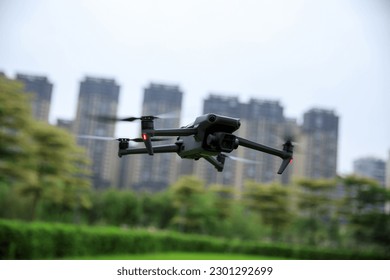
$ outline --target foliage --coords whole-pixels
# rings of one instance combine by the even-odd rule
[[[172,220],[172,225],[180,231],[185,232],[190,232],[209,233],[215,223],[216,215],[215,207],[212,207],[215,199],[211,196],[207,196],[206,191],[204,187],[204,183],[195,177],[186,176],[179,179],[176,183],[171,186],[170,190],[172,194],[173,204],[176,210],[175,215]]]
[[[293,217],[292,215],[290,199],[290,190],[277,184],[267,185],[260,184],[249,180],[245,185],[245,201],[249,208],[260,214],[263,223],[271,227],[271,240],[279,240],[287,226],[288,226]]]
[[[332,180],[318,179],[319,180],[301,179],[296,182],[298,190],[297,206],[299,213],[299,217],[297,227],[300,237],[308,240],[308,244],[313,245],[318,245],[327,239],[326,236],[327,232],[334,235],[334,229],[328,228],[334,226],[332,220],[336,205],[333,196],[336,186],[336,181]]]
[[[363,178],[351,175],[341,179],[341,182],[346,186],[347,190],[343,200],[343,213],[346,220],[350,223],[353,234],[355,238],[356,244],[372,244],[377,245],[390,252],[390,214],[385,212],[385,205],[390,202],[390,191],[382,187],[374,180],[367,178]]]
[[[28,184],[35,184],[38,179],[35,170],[34,161],[35,146],[32,140],[30,127],[32,123],[30,108],[28,105],[28,96],[24,94],[22,85],[16,82],[0,76],[0,166],[0,182],[4,182],[10,185],[17,185],[21,182]]]
[[[346,250],[332,250],[328,249],[300,247],[283,244],[272,244],[215,238],[206,236],[173,232],[154,232],[143,230],[131,230],[109,227],[86,227],[61,224],[33,223],[26,223],[0,220],[0,255],[2,259],[55,259],[73,256],[83,256],[144,253],[159,252],[209,252],[249,254],[253,255],[281,257],[296,259],[385,259],[386,255],[375,253]]]
[[[137,220],[139,215],[139,206],[134,194],[130,192],[118,191],[111,189],[102,193],[102,202],[100,206],[102,212],[102,216],[104,220],[109,221],[110,224],[115,225],[122,225],[120,224],[132,225],[137,224]]]
[[[347,190],[347,194],[345,198],[350,200],[345,202],[352,202],[348,206],[352,207],[350,212],[353,214],[361,214],[369,210],[376,210],[380,211],[383,207],[386,202],[390,200],[390,191],[380,186],[378,182],[372,179],[352,175],[344,178],[341,181],[345,186]]]
[[[88,195],[90,185],[86,179],[87,171],[86,167],[87,163],[83,150],[76,146],[74,138],[67,131],[49,125],[44,123],[36,122],[32,129],[32,136],[37,144],[37,150],[35,156],[35,161],[36,171],[39,179],[36,184],[26,184],[22,189],[22,194],[32,196],[33,206],[31,211],[33,220],[35,217],[36,209],[41,199],[61,206],[66,209],[74,209],[75,207],[88,208],[91,206]]]
[[[73,137],[67,132],[59,128],[34,120],[31,115],[28,96],[23,90],[22,85],[15,81],[0,76],[0,185],[5,183],[6,187],[2,186],[3,191],[6,190],[7,198],[0,201],[5,206],[16,198],[16,205],[25,200],[30,207],[30,219],[35,220],[39,206],[43,203],[51,209],[54,204],[68,211],[78,208],[89,208],[91,204],[89,197],[90,182],[86,176],[88,163],[83,150],[77,146]],[[12,216],[12,213],[3,213],[3,217]]]
[[[139,194],[138,198],[140,205],[139,221],[139,225],[144,227],[167,228],[172,218],[175,214],[175,210],[172,204],[172,197],[169,192],[165,191],[166,192],[155,193],[153,194],[149,193],[145,193]]]
[[[216,208],[218,219],[222,219],[223,220],[227,219],[233,215],[232,211],[232,207],[235,200],[235,192],[233,188],[234,187],[215,184],[213,184],[208,187],[209,191],[214,197],[214,207]]]

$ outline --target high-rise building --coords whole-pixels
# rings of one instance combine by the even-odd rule
[[[165,153],[161,154],[156,154],[152,156],[146,155],[131,155],[130,167],[132,166],[130,173],[132,178],[128,179],[133,182],[132,187],[138,190],[150,190],[154,191],[164,189],[170,184],[174,182],[177,178],[178,163],[179,159],[175,153]],[[166,114],[170,117],[157,119],[154,122],[155,129],[172,128],[177,128],[180,124],[180,117],[183,95],[182,90],[176,85],[169,85],[152,83],[144,89],[144,97],[143,102],[142,115],[159,115]],[[153,145],[166,144],[164,141]],[[173,142],[168,140],[168,143]],[[177,117],[172,117],[174,115]]]
[[[203,113],[205,114],[210,113],[214,113],[231,117],[237,118],[241,118],[245,114],[244,109],[244,105],[239,101],[238,97],[234,96],[229,96],[221,94],[210,94],[208,98],[204,100],[203,107]]]
[[[358,175],[358,176],[370,178],[376,180],[381,186],[385,186],[386,166],[386,162],[383,160],[378,158],[372,157],[365,157],[357,159],[353,162],[353,170],[354,174]]]
[[[76,118],[73,124],[73,130],[76,135],[83,135],[104,136],[113,137],[115,132],[115,123],[99,121],[96,116],[117,116],[117,111],[120,87],[113,79],[106,79],[87,77],[80,84],[77,112]],[[116,184],[117,170],[119,160],[117,156],[117,143],[91,139],[78,138],[78,144],[85,147],[92,163],[92,177],[94,188],[104,188]]]
[[[53,84],[48,81],[47,77],[20,74],[16,74],[16,79],[24,84],[24,88],[25,92],[31,94],[31,105],[33,117],[38,120],[42,121],[49,122],[49,116],[51,101],[52,94]]]
[[[246,103],[246,111],[245,121],[242,122],[242,127],[241,136],[250,140],[269,146],[280,149],[282,149],[284,133],[286,122],[283,112],[283,108],[278,101],[260,100],[251,99],[247,105]],[[243,173],[245,180],[253,180],[266,183],[280,181],[282,177],[276,173],[282,163],[281,159],[270,154],[259,152],[253,152],[252,150],[243,148],[243,157],[258,163],[244,166]]]
[[[319,109],[315,108],[305,112],[301,132],[300,145],[306,148],[303,155],[298,155],[299,161],[294,160],[294,164],[296,163],[297,167],[294,171],[294,176],[310,178],[334,178],[337,173],[338,136],[338,123],[339,119],[335,112],[331,110]]]

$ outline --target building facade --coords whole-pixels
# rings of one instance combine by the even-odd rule
[[[335,112],[331,110],[319,109],[315,108],[304,113],[303,122],[301,127],[300,144],[304,149],[303,154],[298,154],[296,158],[300,158],[298,163],[296,159],[293,164],[297,164],[294,176],[316,179],[323,178],[334,178],[337,174],[338,139],[338,127],[339,119]]]
[[[251,99],[245,106],[246,107],[241,135],[243,137],[270,147],[281,149],[284,142],[284,131],[286,127],[286,120],[283,113],[284,110],[278,101],[262,100]],[[280,182],[282,178],[277,172],[282,161],[280,158],[266,153],[258,152],[254,152],[253,150],[242,148],[243,152],[243,157],[258,163],[259,164],[247,164],[243,169],[243,175],[246,180],[252,180],[265,183]]]
[[[20,74],[17,74],[15,79],[23,83],[25,92],[31,94],[31,103],[32,113],[34,118],[40,121],[49,122],[49,117],[51,102],[53,86],[46,77]]]
[[[121,172],[127,172],[127,176],[122,174],[123,181],[131,182],[132,187],[137,190],[146,190],[157,191],[165,188],[175,181],[178,175],[178,161],[180,160],[175,153],[165,153],[161,154],[154,154],[153,156],[145,155],[131,155],[127,161],[128,168]],[[154,121],[154,129],[172,128],[176,128],[180,126],[180,117],[182,104],[183,94],[182,90],[176,85],[172,85],[152,83],[144,89],[144,94],[142,110],[142,115],[161,115],[162,117]],[[177,139],[172,136],[172,140],[163,141],[153,145],[172,143]],[[167,113],[166,117],[162,115]]]
[[[113,137],[115,132],[115,123],[99,121],[97,116],[117,116],[117,111],[120,87],[115,80],[87,77],[80,83],[77,111],[75,120],[73,124],[73,130],[76,135],[87,135]],[[118,172],[117,170],[119,160],[117,156],[117,145],[116,141],[110,142],[99,140],[78,138],[78,144],[86,148],[87,152],[92,164],[92,181],[95,188],[100,189],[115,185]]]
[[[381,186],[385,186],[386,174],[386,162],[383,160],[378,158],[372,157],[363,157],[365,158],[360,158],[355,160],[353,163],[353,170],[354,174],[358,175],[358,176],[370,178],[376,180]]]

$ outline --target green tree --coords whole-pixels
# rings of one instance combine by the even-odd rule
[[[378,181],[368,178],[364,178],[352,175],[341,178],[341,182],[344,186],[346,194],[340,205],[340,211],[352,232],[355,238],[356,244],[376,245],[386,250],[390,253],[390,214],[385,211],[386,204],[390,203],[390,191],[379,185]]]
[[[163,192],[154,193],[152,200],[151,199],[153,210],[153,215],[154,219],[152,219],[152,224],[158,228],[164,229],[169,227],[169,225],[176,213],[176,211],[173,205],[172,198],[172,193],[168,191],[161,191]],[[149,208],[151,208],[150,205]]]
[[[36,184],[38,179],[35,171],[34,158],[36,148],[32,140],[30,128],[33,122],[31,112],[28,103],[28,97],[23,91],[23,86],[19,83],[0,76],[0,162],[0,181],[10,186],[25,184]]]
[[[214,206],[216,209],[218,217],[220,220],[224,220],[228,218],[232,215],[233,204],[235,200],[235,195],[234,188],[231,186],[226,186],[218,184],[213,184],[208,187],[208,188],[215,198],[215,204]]]
[[[171,221],[172,225],[180,231],[187,232],[209,233],[213,231],[216,221],[217,216],[215,210],[213,196],[209,195],[208,194],[205,189],[204,184],[201,180],[191,176],[184,176],[171,186],[170,190],[172,193],[173,205],[176,210],[176,214]]]
[[[335,191],[337,184],[336,180],[322,179],[302,179],[297,181],[298,190],[297,195],[297,205],[300,217],[300,228],[299,236],[307,240],[308,244],[313,245],[317,245],[321,242],[326,242],[329,234],[334,235],[335,225],[333,220],[336,212],[336,201],[334,197]]]
[[[34,120],[30,112],[29,97],[23,90],[23,86],[19,83],[0,76],[0,181],[13,191],[9,193],[14,193],[15,189],[19,189],[22,195],[31,199],[30,218],[35,220],[39,203],[44,198],[49,201],[71,208],[78,206],[89,207],[90,203],[88,197],[89,182],[85,175],[87,171],[84,152],[76,145],[73,137],[67,131]]]
[[[247,181],[245,184],[245,191],[244,198],[250,209],[260,214],[263,223],[271,228],[271,234],[270,238],[273,240],[280,240],[284,231],[291,222],[293,217],[290,192],[288,188],[275,184],[264,185],[251,181]]]
[[[236,200],[231,203],[229,211],[229,215],[223,219],[218,219],[218,230],[217,234],[225,237],[238,239],[245,240],[259,240],[267,237],[269,233],[266,227],[262,224],[261,216],[258,212],[254,211],[249,211],[243,204],[241,200]]]
[[[384,188],[380,186],[378,182],[372,179],[353,175],[350,175],[340,179],[340,181],[343,185],[345,190],[345,198],[343,202],[348,209],[345,209],[346,214],[350,214],[359,215],[374,209],[379,211],[383,211],[385,204],[389,199],[388,195],[388,191]]]
[[[97,211],[98,215],[100,215],[99,220],[105,224],[117,225],[136,226],[139,222],[139,218],[141,214],[141,207],[140,202],[136,195],[132,191],[124,190],[109,189],[104,191],[99,192],[100,196],[100,201],[94,201],[94,209],[90,209],[93,211]]]
[[[171,220],[174,215],[175,210],[172,205],[172,200],[171,196],[169,192],[165,190],[165,191],[153,193],[146,192],[136,193],[138,204],[138,210],[136,220],[138,226],[146,227],[161,228],[167,228]]]
[[[38,178],[38,182],[26,185],[22,189],[22,193],[32,198],[31,220],[35,219],[39,202],[43,199],[49,201],[66,209],[73,209],[77,207],[85,208],[89,208],[91,205],[89,198],[89,192],[90,184],[86,175],[88,174],[87,161],[84,151],[76,145],[74,137],[64,130],[41,122],[36,122],[32,124],[31,135],[36,144],[35,163],[35,168]]]

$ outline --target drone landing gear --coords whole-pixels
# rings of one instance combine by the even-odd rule
[[[207,160],[210,163],[216,168],[218,172],[222,172],[224,167],[225,159],[225,158],[222,154],[218,154],[216,158],[210,156],[208,157],[204,157],[206,161]]]

